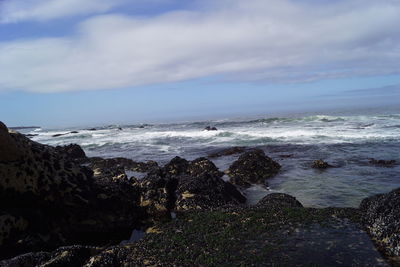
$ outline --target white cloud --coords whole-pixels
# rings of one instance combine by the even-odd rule
[[[75,35],[63,38],[0,42],[0,90],[25,90],[37,92],[56,92],[61,91],[107,89],[171,82],[217,75],[236,80],[293,82],[360,75],[400,73],[400,2],[390,0],[375,1],[365,0],[334,1],[323,4],[284,0],[256,0],[250,1],[222,0],[217,4],[211,4],[198,11],[177,11],[154,17],[140,18],[117,15],[97,16],[80,24]]]
[[[118,5],[121,4],[121,0],[47,0],[5,0],[0,3],[0,23],[14,23],[22,21],[46,21],[62,17],[77,15],[82,15],[105,12]]]

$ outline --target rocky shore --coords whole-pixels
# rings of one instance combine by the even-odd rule
[[[209,158],[199,158],[192,161],[177,157],[161,167],[156,161],[138,162],[123,158],[88,158],[78,145],[55,147],[39,144],[0,123],[0,266],[206,266],[237,265],[251,266],[336,265],[379,266],[398,265],[400,254],[400,189],[365,199],[358,209],[342,208],[313,209],[303,207],[301,203],[291,196],[283,194],[270,194],[254,206],[246,206],[246,198],[240,190],[252,184],[267,185],[267,180],[279,172],[281,166],[261,150],[234,149],[225,153],[237,153],[242,154],[225,173],[220,171]],[[133,232],[142,233],[143,238],[129,238]],[[135,177],[128,173],[141,173],[144,177]],[[222,179],[226,172],[229,179]],[[225,154],[221,152],[213,157]]]

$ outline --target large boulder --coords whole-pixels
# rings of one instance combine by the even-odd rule
[[[229,168],[227,172],[230,177],[230,182],[239,186],[248,187],[252,184],[257,184],[266,185],[266,179],[271,177],[277,174],[281,168],[280,164],[276,162],[264,154],[266,153],[260,149],[254,149],[256,150],[249,151],[241,155],[238,160],[233,163]]]
[[[14,141],[10,135],[7,127],[1,122],[0,123],[0,162],[8,162],[17,160],[21,157],[21,153],[18,149],[17,145]]]
[[[181,211],[199,209],[210,209],[217,208],[228,205],[236,205],[243,204],[247,199],[231,184],[224,181],[218,177],[208,173],[204,173],[197,176],[184,176],[179,179],[179,184],[176,191],[177,199],[175,209],[177,211]]]
[[[75,144],[69,144],[71,145],[61,146],[57,146],[56,149],[57,152],[65,154],[68,158],[73,159],[85,159],[86,157],[86,155],[84,151],[79,145]]]
[[[158,219],[170,216],[170,212],[175,211],[183,211],[197,209],[210,209],[220,207],[226,205],[237,205],[245,202],[246,198],[231,184],[222,180],[223,173],[210,161],[205,158],[199,158],[193,161],[189,161],[176,157],[162,168],[154,168],[145,178],[134,182],[141,189],[141,198],[140,205],[146,209],[151,219]]]
[[[360,206],[363,222],[371,236],[384,251],[390,256],[400,256],[400,188],[399,188],[389,193],[376,195],[365,199],[361,202]]]
[[[120,179],[116,181],[109,177],[102,176],[101,179],[93,176],[93,172],[90,168],[80,165],[64,152],[59,149],[34,142],[23,135],[16,132],[9,132],[4,124],[0,124],[0,259],[28,251],[33,251],[39,249],[51,249],[62,245],[78,243],[101,244],[119,241],[128,237],[132,229],[139,226],[143,213],[138,204],[139,200],[139,191],[126,179]]]
[[[177,187],[178,181],[176,178],[159,175],[150,174],[146,177],[140,180],[131,181],[140,188],[140,206],[145,209],[149,219],[152,221],[156,221],[161,220],[166,218],[170,218],[170,213],[173,209],[175,204],[176,199],[175,192]]]

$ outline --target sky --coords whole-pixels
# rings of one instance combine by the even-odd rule
[[[45,126],[116,124],[181,120],[208,119],[312,110],[337,109],[354,107],[393,106],[400,104],[400,0],[151,0],[0,0],[0,120],[9,125],[38,125]]]

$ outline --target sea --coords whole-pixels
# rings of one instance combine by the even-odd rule
[[[243,191],[250,205],[255,203],[267,194],[278,192],[293,195],[306,207],[358,207],[362,199],[375,194],[388,192],[400,186],[400,110],[393,112],[364,112],[364,115],[351,112],[344,114],[327,113],[309,114],[292,114],[284,116],[256,116],[252,117],[166,123],[149,123],[125,125],[106,125],[94,127],[42,128],[21,130],[26,134],[32,135],[31,140],[54,146],[74,143],[79,144],[89,157],[124,157],[139,161],[155,160],[161,165],[178,156],[191,160],[201,157],[206,157],[223,149],[238,146],[248,148],[261,148],[270,157],[281,164],[282,168],[279,174],[268,180],[268,187],[255,185]],[[240,156],[236,154],[211,159],[223,172]],[[313,160],[323,159],[334,167],[323,170],[311,168]],[[372,158],[379,160],[395,160],[396,164],[389,166],[380,166],[369,163]],[[217,131],[207,131],[203,129],[208,126],[217,127]]]

